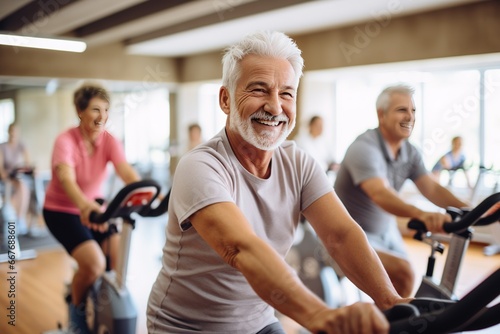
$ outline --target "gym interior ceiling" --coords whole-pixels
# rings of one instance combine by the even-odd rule
[[[124,51],[130,54],[178,58],[221,49],[239,39],[248,32],[250,28],[279,30],[291,35],[312,32],[350,24],[365,21],[384,11],[390,11],[394,15],[405,15],[461,5],[477,0],[401,0],[395,1],[377,0],[181,0],[35,0],[18,0],[14,1],[2,1],[0,8],[0,32],[52,37],[69,37],[81,39],[87,43],[87,49],[115,43],[124,45]],[[0,87],[4,88],[9,85],[23,85],[23,79],[3,76],[0,69]],[[37,82],[27,78],[31,85]],[[46,85],[46,81],[39,84]]]

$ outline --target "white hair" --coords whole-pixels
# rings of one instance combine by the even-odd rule
[[[240,75],[240,61],[247,55],[252,54],[287,59],[294,70],[297,85],[302,74],[304,63],[300,50],[292,39],[283,33],[274,31],[259,31],[245,37],[244,39],[226,49],[225,53],[222,59],[223,70],[222,77],[222,83],[229,91],[232,96],[236,87],[236,83]]]
[[[397,93],[413,96],[414,92],[414,88],[408,85],[404,84],[396,84],[398,85],[393,85],[385,88],[379,95],[376,101],[376,111],[382,110],[384,113],[388,110],[390,103],[390,98],[392,94]]]

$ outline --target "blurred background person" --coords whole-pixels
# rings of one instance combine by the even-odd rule
[[[320,164],[322,169],[326,172],[338,170],[339,164],[336,162],[331,149],[332,145],[328,143],[326,139],[323,135],[324,122],[321,116],[316,115],[311,117],[308,123],[307,131],[301,131],[295,140],[298,146],[304,150],[309,154]]]
[[[202,134],[202,130],[201,126],[197,123],[193,123],[188,126],[188,142],[187,151],[189,151],[198,145],[204,142]]]
[[[0,145],[0,177],[3,182],[9,182],[12,186],[10,192],[10,201],[15,211],[17,218],[17,231],[18,235],[23,235],[28,233],[27,214],[29,208],[30,196],[30,190],[25,180],[21,177],[23,173],[32,173],[33,169],[30,165],[30,159],[28,151],[25,145],[20,139],[20,131],[16,124],[13,123],[8,126],[8,140]]]
[[[379,124],[377,128],[370,129],[359,135],[349,147],[342,162],[335,182],[334,189],[350,214],[363,229],[370,243],[377,253],[399,294],[404,297],[409,297],[415,285],[415,275],[400,231],[395,217],[414,218],[424,222],[428,231],[442,233],[442,223],[451,221],[451,217],[441,210],[449,206],[458,208],[467,207],[468,204],[456,197],[447,189],[439,184],[426,169],[420,151],[408,140],[414,129],[416,109],[413,98],[414,89],[406,85],[398,84],[384,89],[379,95],[376,101],[376,111]],[[402,197],[399,192],[407,180],[411,180],[425,198],[439,208],[435,211],[424,211]]]
[[[472,189],[472,186],[469,175],[467,169],[464,165],[466,161],[466,156],[463,151],[463,140],[461,136],[454,136],[451,141],[451,150],[442,156],[436,163],[432,169],[432,172],[438,181],[440,180],[442,171],[446,170],[449,174],[449,185],[451,185],[453,178],[454,173],[458,170],[463,170],[468,187]]]

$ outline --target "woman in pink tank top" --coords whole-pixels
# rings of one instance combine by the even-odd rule
[[[53,150],[51,163],[52,177],[47,189],[43,213],[47,226],[51,232],[78,264],[78,268],[74,275],[71,287],[70,318],[70,329],[76,332],[89,333],[85,317],[85,298],[87,291],[97,278],[103,274],[106,268],[106,256],[109,256],[109,264],[113,269],[115,262],[114,255],[118,244],[118,233],[107,229],[107,224],[101,225],[92,224],[88,219],[91,211],[102,211],[94,199],[102,197],[101,188],[107,177],[107,165],[110,161],[114,166],[117,175],[127,184],[139,180],[139,176],[126,160],[121,143],[105,130],[110,102],[109,94],[104,88],[90,84],[86,84],[74,92],[74,103],[79,121],[79,125],[60,134],[56,139]]]

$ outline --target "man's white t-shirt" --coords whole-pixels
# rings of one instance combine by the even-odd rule
[[[169,218],[162,267],[150,295],[148,306],[148,333],[193,333],[201,331],[205,333],[254,333],[277,320],[274,315],[274,310],[257,295],[240,272],[226,263],[197,233],[188,220],[197,211],[213,203],[232,202],[238,206],[258,236],[270,244],[283,258],[292,246],[294,235],[302,210],[327,193],[333,191],[323,170],[293,142],[287,141],[274,151],[271,164],[271,176],[267,179],[261,179],[248,172],[239,162],[233,152],[224,129],[218,135],[185,155],[180,161],[175,172],[169,206]],[[275,295],[268,297],[280,302],[281,293],[277,290]]]

